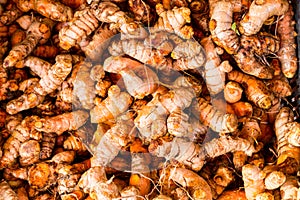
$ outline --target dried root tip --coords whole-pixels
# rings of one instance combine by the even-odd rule
[[[220,166],[216,172],[215,177],[214,175],[213,179],[215,182],[217,184],[221,186],[226,187],[232,182],[234,181],[234,175],[232,170],[227,167],[221,166],[221,168]]]
[[[252,35],[257,33],[261,28],[263,24],[266,20],[272,16],[277,15],[282,15],[286,13],[289,7],[289,5],[288,1],[282,0],[264,0],[262,3],[258,4],[254,0],[251,4],[248,12],[241,21],[240,24],[239,30],[242,34],[247,35]]]

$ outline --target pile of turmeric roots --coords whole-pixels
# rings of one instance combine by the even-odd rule
[[[300,199],[300,128],[296,81],[298,70],[296,52],[294,11],[296,3],[282,0],[75,0],[0,0],[0,180],[0,199],[11,200],[45,199],[78,200],[137,200],[141,199],[168,200],[208,200],[212,199],[287,200]]]

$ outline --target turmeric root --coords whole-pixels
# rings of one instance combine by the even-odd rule
[[[95,32],[93,36],[91,41],[85,46],[81,44],[81,48],[84,52],[87,58],[91,59],[92,61],[96,61],[101,60],[102,55],[105,50],[107,47],[110,40],[117,32],[117,30],[115,29],[109,29],[108,25],[103,27],[99,27]]]
[[[99,143],[97,145],[93,150],[94,157],[92,159],[92,166],[107,166],[118,154],[121,148],[125,146],[130,142],[133,141],[134,136],[136,133],[133,128],[134,125],[132,119],[130,119],[130,113],[126,113],[126,114],[120,116],[117,120],[115,125],[114,125],[107,131],[105,133],[101,138]]]
[[[54,159],[43,162],[40,162],[25,168],[11,169],[6,169],[8,173],[12,175],[17,178],[23,179],[28,181],[29,185],[34,189],[38,190],[39,191],[45,191],[51,187],[56,184],[57,178],[57,171],[64,166],[69,164],[74,160],[75,154],[70,152],[70,153],[61,152],[60,154],[64,154],[65,153],[67,155],[61,156],[57,154],[60,158],[61,159],[52,160]],[[72,159],[68,158],[72,156]]]
[[[6,7],[6,11],[1,14],[0,19],[1,23],[6,24],[4,25],[8,25],[15,21],[18,17],[20,17],[23,13],[17,6],[15,3],[10,2]]]
[[[244,18],[240,21],[240,25],[239,30],[242,34],[247,35],[252,35],[257,33],[261,28],[264,22],[269,18],[275,15],[282,15],[286,13],[289,7],[289,5],[288,1],[282,0],[266,0],[262,1],[256,0],[251,3],[248,13],[243,17]]]
[[[290,84],[286,77],[274,77],[273,79],[269,80],[267,80],[266,84],[274,94],[276,97],[280,97],[281,98],[290,96],[292,93],[292,89]]]
[[[242,97],[242,94],[243,90],[239,84],[235,82],[231,81],[227,82],[224,89],[224,96],[225,100],[229,103],[235,103],[239,101]]]
[[[129,94],[137,99],[141,99],[148,95],[152,93],[156,90],[158,86],[159,80],[156,74],[151,69],[144,65],[132,59],[124,57],[116,56],[118,57],[110,57],[105,60],[103,67],[104,70],[108,72],[117,73],[121,74],[127,90]]]
[[[284,184],[280,187],[280,191],[281,197],[282,200],[295,199],[299,198],[299,187],[297,182],[297,178],[293,176],[289,176]]]
[[[64,49],[67,50],[69,49],[77,43],[79,43],[85,36],[89,35],[97,28],[99,24],[97,19],[89,8],[85,8],[84,10],[76,12],[73,19],[64,27],[59,31],[59,42],[60,40],[59,46]]]
[[[17,200],[18,198],[17,194],[15,192],[5,180],[2,180],[0,183],[0,194],[2,199],[13,200]]]
[[[172,70],[172,61],[170,58],[166,58],[162,52],[156,49],[154,49],[148,46],[145,46],[143,42],[133,39],[129,40],[127,40],[113,41],[109,49],[110,54],[114,56],[117,56],[125,54],[145,64],[147,64],[158,69],[166,71],[170,71],[171,68]]]
[[[80,68],[75,79],[73,83],[73,95],[74,95],[78,98],[81,105],[84,109],[89,109],[93,108],[94,104],[93,102],[95,97],[96,97],[96,93],[94,91],[94,82],[90,77],[90,71],[92,67],[92,63],[86,62],[80,62],[76,65],[80,65]]]
[[[173,50],[171,54],[171,57],[176,60],[173,63],[172,69],[179,71],[182,70],[195,69],[200,67],[203,66],[206,60],[205,52],[201,45],[195,40],[190,39],[177,45]]]
[[[78,110],[68,113],[66,113],[59,115],[53,117],[43,118],[40,119],[35,121],[34,125],[36,130],[46,132],[55,132],[57,135],[61,135],[63,132],[72,130],[76,130],[80,127],[85,123],[89,116],[87,112],[82,110]]]
[[[14,0],[14,1],[19,9],[24,12],[29,12],[27,11],[33,10],[37,12],[46,17],[56,21],[64,21],[62,22],[69,21],[73,16],[73,12],[71,8],[55,0],[41,0],[43,1],[37,0]]]
[[[69,150],[79,151],[82,152],[86,151],[86,147],[85,146],[79,137],[73,136],[75,135],[71,135],[67,138],[66,139],[63,144],[64,149]]]
[[[258,194],[263,193],[265,189],[264,180],[264,179],[266,175],[263,171],[264,170],[259,169],[257,166],[249,164],[247,164],[243,166],[242,171],[243,180],[244,182],[245,192],[247,199],[254,200]]]
[[[19,151],[19,155],[20,155],[19,161],[22,167],[31,165],[38,162],[41,148],[40,150],[40,145],[38,141],[34,140],[29,140],[21,144]]]
[[[191,26],[186,25],[186,23],[190,23],[191,19],[190,16],[190,12],[189,8],[185,7],[181,7],[179,8],[175,7],[171,10],[165,10],[162,4],[157,4],[156,7],[156,11],[159,16],[159,20],[155,23],[154,27],[154,31],[166,31],[172,33],[174,33],[181,37],[185,39],[190,39],[193,35],[193,30]]]
[[[194,115],[199,116],[199,120],[205,125],[208,126],[213,130],[217,132],[221,132],[226,133],[233,132],[237,129],[238,125],[238,121],[237,117],[233,114],[227,114],[223,113],[215,108],[207,101],[203,98],[199,97],[196,104],[194,104],[194,109],[195,107]]]
[[[261,108],[266,109],[270,108],[275,98],[273,94],[267,87],[264,82],[255,78],[237,71],[232,71],[228,73],[228,79],[232,81],[237,81],[235,82],[241,83],[245,90],[244,91],[248,100],[252,102],[257,106]]]
[[[20,43],[12,48],[8,55],[4,60],[4,67],[6,68],[11,67],[16,65],[18,61],[20,61],[29,55],[33,50],[39,41],[43,38],[49,38],[53,24],[54,23],[50,20],[48,19],[44,19],[40,22],[36,21],[31,24],[27,31],[27,35],[25,39]]]
[[[108,120],[112,120],[114,119],[121,114],[126,111],[132,102],[132,98],[129,94],[125,92],[121,92],[120,88],[116,85],[114,85],[109,88],[108,93],[108,97],[104,100],[98,105],[95,106],[90,112],[91,118],[91,122],[94,123],[99,123],[104,122]]]
[[[50,93],[54,91],[58,86],[60,86],[63,81],[71,71],[72,69],[72,60],[73,60],[71,55],[65,54],[67,55],[59,55],[55,57],[56,62],[49,70],[46,76],[42,76],[39,82],[39,83],[34,89],[37,93],[41,95],[45,95]]]
[[[19,155],[19,150],[21,146],[22,143],[30,139],[31,138],[33,138],[37,131],[35,131],[33,126],[38,117],[36,116],[29,116],[24,119],[15,129],[12,134],[6,141],[3,146],[3,156],[1,157],[0,164],[1,168],[13,166],[16,162]],[[41,139],[39,138],[34,138],[37,139]]]
[[[43,135],[41,143],[41,150],[39,154],[39,158],[42,160],[49,159],[51,157],[53,149],[54,149],[56,138],[56,134],[51,132],[49,133],[44,132]]]
[[[99,166],[95,166],[97,167],[93,167],[88,170],[83,174],[82,175],[78,183],[78,186],[83,189],[84,192],[89,194],[92,199],[108,199],[117,198],[119,195],[118,187],[116,185],[111,179],[109,180],[107,179],[104,168]]]
[[[22,85],[26,85],[26,90],[25,91],[23,95],[16,99],[14,99],[8,102],[6,106],[6,111],[10,114],[15,114],[21,111],[29,109],[35,107],[41,103],[44,99],[44,96],[40,95],[34,91],[35,86],[38,84],[38,79],[36,78],[32,78],[24,81],[20,84],[20,88],[25,87],[25,86]]]
[[[234,57],[239,67],[243,72],[257,77],[263,79],[270,79],[273,77],[274,71],[272,68],[261,62],[259,62],[255,56],[256,55],[263,57],[264,55],[271,54],[275,54],[279,49],[279,39],[274,36],[270,34],[264,33],[259,33],[261,34],[250,36],[241,36],[241,48]]]
[[[174,167],[175,168],[170,169],[170,179],[178,183],[184,187],[185,187],[190,191],[190,195],[195,199],[208,199],[206,200],[212,199],[212,196],[210,187],[206,181],[200,176],[194,172],[190,170],[187,169]]]
[[[258,151],[261,147],[256,148],[247,140],[241,138],[222,137],[214,139],[200,146],[192,142],[188,142],[181,138],[175,138],[171,141],[167,142],[162,140],[163,141],[154,141],[150,144],[149,148],[149,152],[159,157],[163,157],[169,160],[173,159],[192,168],[193,170],[198,171],[202,168],[206,161],[207,157],[214,158],[229,152],[243,151],[249,156]]]
[[[58,55],[59,51],[59,49],[55,46],[41,45],[39,46],[38,46],[34,49],[32,53],[33,53],[33,55],[37,57],[48,58],[54,58]]]
[[[293,146],[289,144],[287,138],[289,137],[290,129],[290,124],[292,124],[294,120],[294,116],[292,110],[287,107],[282,107],[276,117],[275,124],[275,132],[277,140],[277,145],[278,145],[277,149],[278,155],[277,163],[280,167],[284,167],[284,171],[289,174],[291,174],[299,170],[300,162],[300,148],[298,147]]]
[[[192,89],[190,84],[184,77],[180,77],[175,80],[174,84],[175,86],[173,90],[167,91],[158,92],[152,96],[154,96],[152,100],[140,110],[139,109],[138,114],[134,121],[138,129],[139,129],[141,138],[146,142],[148,142],[152,139],[155,139],[165,134],[167,130],[166,123],[167,114],[171,113],[177,109],[184,109],[190,105],[195,94],[193,89]],[[182,128],[187,128],[186,126]]]
[[[239,48],[240,44],[239,39],[237,35],[234,30],[231,29],[233,12],[239,12],[241,9],[241,5],[238,0],[222,1],[224,0],[216,2],[212,0],[209,1],[209,2],[211,14],[210,13],[211,16],[209,24],[209,28],[211,33],[212,39],[217,45],[223,48],[230,54],[236,54]]]
[[[63,49],[68,50],[77,43],[78,43],[85,37],[91,34],[99,25],[98,20],[102,22],[109,23],[114,23],[114,28],[119,28],[121,33],[122,39],[137,38],[143,38],[147,36],[146,32],[140,25],[135,22],[122,11],[120,9],[118,6],[111,2],[101,2],[94,9],[93,6],[88,7],[81,11],[77,11],[74,16],[76,17],[69,23],[69,25],[61,29],[59,33],[60,45]]]
[[[294,15],[292,6],[290,6],[288,10],[285,14],[283,18],[283,19],[278,22],[278,33],[280,40],[280,49],[277,55],[278,55],[279,59],[281,63],[281,68],[282,72],[287,78],[291,78],[295,76],[298,67],[297,62],[296,52],[295,33],[294,23],[293,17]]]
[[[220,92],[224,89],[225,76],[225,72],[231,71],[231,69],[224,70],[222,69],[221,60],[218,54],[214,44],[210,36],[205,38],[201,40],[201,42],[205,50],[206,56],[206,62],[204,66],[204,70],[203,75],[205,79],[205,82],[211,95],[214,95]]]

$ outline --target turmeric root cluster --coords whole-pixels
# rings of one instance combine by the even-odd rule
[[[299,106],[296,101],[295,81],[298,70],[295,39],[294,4],[286,0],[115,0],[108,1],[92,0],[14,0],[10,1],[0,0],[0,174],[0,199],[40,199],[83,200],[144,199],[165,200],[256,199],[299,199],[300,139]]]

